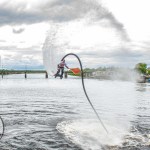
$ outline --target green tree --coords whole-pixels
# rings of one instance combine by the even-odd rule
[[[147,69],[147,75],[150,75],[150,69]]]
[[[82,70],[85,72],[92,72],[96,70],[97,69],[91,68],[86,68]]]
[[[145,74],[147,73],[147,64],[145,63],[138,63],[137,65],[136,63],[135,70],[136,70],[140,73]]]

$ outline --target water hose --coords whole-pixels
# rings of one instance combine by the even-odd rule
[[[0,119],[2,123],[2,129],[3,127],[2,132],[0,135],[0,140],[1,140],[4,134],[4,132],[5,128],[3,119],[2,119],[0,115]]]
[[[87,99],[91,106],[99,121],[103,127],[104,129],[107,133],[108,135],[108,131],[105,126],[98,114],[91,101],[90,98],[89,98],[85,88],[84,81],[84,77],[82,64],[80,59],[76,54],[72,53],[69,53],[65,55],[62,59],[62,62],[67,56],[71,55],[75,56],[78,60],[80,65],[81,73],[82,84],[83,90]]]

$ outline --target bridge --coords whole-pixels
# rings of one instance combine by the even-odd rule
[[[24,77],[27,78],[27,74],[45,74],[45,78],[48,78],[48,74],[47,71],[43,70],[6,70],[2,69],[4,70],[0,70],[0,74],[2,77],[2,79],[5,75],[18,74],[24,74]]]
[[[18,74],[24,74],[24,78],[27,78],[27,75],[30,74],[45,74],[45,78],[48,78],[48,74],[46,70],[13,70],[1,69],[0,72],[1,77],[2,75],[2,79],[5,75]],[[92,72],[84,72],[84,77],[88,78],[92,77]],[[68,71],[65,71],[64,73],[64,77],[67,78],[69,73],[69,75],[74,75],[72,74]],[[78,76],[80,76],[79,74]]]

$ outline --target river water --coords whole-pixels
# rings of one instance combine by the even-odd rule
[[[5,76],[5,78],[0,80],[0,112],[5,124],[5,134],[3,138],[0,142],[0,150],[77,150],[142,150],[146,150],[150,149],[150,83],[138,84],[134,82],[124,81],[99,80],[93,79],[85,79],[85,84],[89,96],[109,133],[107,134],[98,121],[85,96],[82,89],[81,81],[79,78],[57,79],[50,78],[45,80],[43,75],[28,75],[28,79],[24,79],[23,75],[13,75],[9,76]]]

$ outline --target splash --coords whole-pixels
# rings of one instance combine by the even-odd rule
[[[95,0],[94,1],[88,0],[75,0],[77,1],[72,0],[68,1],[69,0],[57,0],[45,3],[43,7],[48,6],[44,10],[42,9],[43,13],[46,13],[45,10],[47,11],[52,10],[50,11],[54,13],[49,13],[48,16],[50,20],[50,29],[44,43],[43,50],[43,61],[46,69],[50,74],[54,74],[57,69],[57,64],[61,58],[65,53],[69,53],[71,52],[82,55],[84,57],[86,57],[83,61],[87,62],[87,57],[87,53],[91,53],[101,55],[102,53],[106,53],[106,57],[108,57],[107,53],[111,52],[121,45],[123,46],[130,40],[124,28],[123,24],[119,22],[111,12],[101,5],[102,4]],[[96,63],[97,59],[92,61]],[[89,60],[94,56],[90,56]],[[73,63],[75,62],[70,62]]]
[[[115,67],[114,72],[111,73],[110,79],[115,80],[116,80],[131,81],[136,82],[139,77],[139,75],[135,70],[127,68],[116,68]]]
[[[56,128],[61,133],[70,141],[79,146],[83,149],[85,150],[88,149],[94,150],[101,149],[107,146],[108,147],[114,147],[121,146],[121,145],[123,141],[123,137],[128,133],[126,129],[121,126],[114,124],[111,121],[111,124],[107,124],[107,125],[110,129],[110,133],[108,136],[103,129],[104,128],[100,128],[99,123],[94,120],[73,120],[71,121],[65,121],[58,124]]]
[[[107,28],[111,27],[113,29],[117,31],[120,36],[123,40],[129,40],[129,38],[124,27],[122,23],[120,23],[110,11],[106,8],[97,0],[75,0],[77,1],[71,0],[57,0],[53,1],[47,1],[49,2],[42,4],[44,5],[40,10],[44,13],[42,14],[46,14],[51,21],[54,22],[60,23],[65,22],[69,22],[80,19],[83,19],[88,15],[92,23],[101,21],[101,24],[99,25],[103,25],[102,24]],[[47,11],[54,12],[48,14],[47,13]],[[102,23],[103,22],[105,22],[105,24]],[[44,7],[45,9],[42,8]]]
[[[54,75],[56,73],[57,69],[57,65],[60,61],[64,54],[64,51],[63,50],[57,42],[56,39],[58,38],[57,35],[57,34],[60,30],[59,31],[59,26],[57,25],[51,25],[51,27],[45,40],[45,42],[43,46],[43,62],[45,67],[47,71],[50,75]]]

